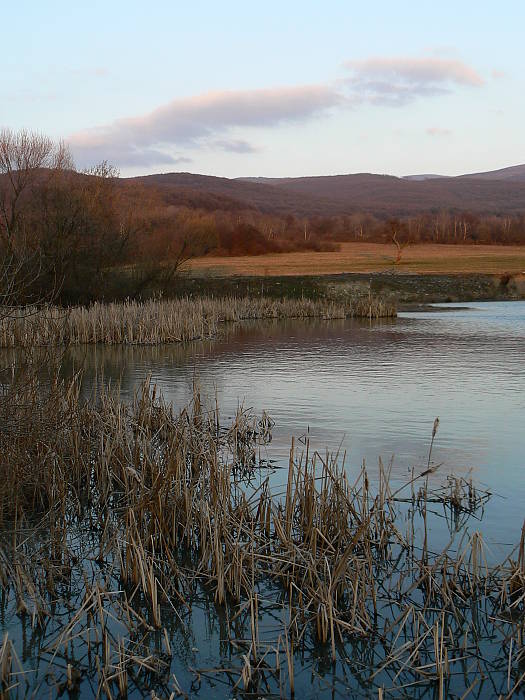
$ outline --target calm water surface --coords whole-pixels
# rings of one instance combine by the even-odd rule
[[[470,303],[457,311],[440,304],[436,311],[401,313],[397,319],[377,322],[335,321],[268,321],[229,326],[223,339],[214,342],[152,347],[76,349],[72,356],[75,365],[84,365],[88,384],[102,369],[106,380],[121,381],[123,393],[129,396],[148,373],[178,409],[187,404],[196,382],[211,402],[217,397],[225,420],[233,415],[240,403],[257,411],[267,410],[275,422],[274,438],[265,456],[280,465],[286,464],[292,435],[300,446],[308,434],[311,446],[322,451],[342,449],[349,473],[357,473],[364,459],[373,474],[380,457],[387,463],[393,458],[393,478],[404,480],[412,467],[426,467],[433,422],[439,416],[440,424],[432,455],[442,479],[448,474],[471,475],[494,494],[483,518],[483,528],[494,544],[517,541],[525,512],[525,361],[525,302],[503,303]],[[279,469],[273,479],[286,478]]]

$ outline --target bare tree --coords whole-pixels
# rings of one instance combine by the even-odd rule
[[[10,289],[4,298],[16,299],[18,304],[26,304],[35,300],[88,301],[97,295],[104,296],[104,284],[111,276],[107,271],[122,263],[128,251],[130,241],[144,225],[142,211],[144,204],[140,197],[124,197],[126,189],[118,185],[118,171],[106,162],[82,173],[76,172],[67,146],[35,132],[4,129],[0,131],[0,276]]]
[[[41,249],[33,241],[31,201],[34,188],[53,173],[72,169],[72,161],[67,147],[35,132],[25,131],[14,132],[3,128],[0,132],[0,325],[14,324],[45,312],[45,303],[54,299],[54,290],[43,296],[36,292],[42,268]],[[60,361],[60,354],[48,352],[29,346],[21,346],[14,355],[3,355],[0,364],[0,439],[12,440],[30,432],[38,424],[44,434],[49,422],[44,418],[52,416],[54,403],[50,403],[51,389],[42,392],[35,390],[41,372],[50,368]]]
[[[24,193],[32,186],[44,169],[61,170],[73,168],[73,163],[68,147],[61,142],[56,143],[46,136],[35,132],[23,130],[16,132],[5,128],[0,131],[0,234],[6,243],[10,246],[17,231],[21,224],[20,220]]]
[[[406,238],[404,241],[399,239],[399,236],[406,234],[405,230],[406,226],[396,220],[392,220],[389,222],[391,233],[392,241],[396,247],[396,257],[394,263],[397,266],[401,261],[404,249],[410,245],[410,239]]]

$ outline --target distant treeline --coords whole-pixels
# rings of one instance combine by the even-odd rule
[[[199,242],[201,254],[224,255],[245,255],[302,250],[333,250],[338,243],[347,241],[392,242],[394,238],[403,243],[452,243],[525,244],[525,217],[523,213],[502,214],[473,212],[468,210],[429,208],[428,212],[412,212],[394,217],[385,212],[360,211],[356,208],[348,213],[302,215],[295,213],[272,212],[259,208],[254,197],[267,189],[273,193],[275,188],[266,185],[186,174],[167,174],[121,181],[123,187],[139,183],[144,186],[144,192],[153,192],[164,205],[161,216],[153,228],[166,249],[173,236],[180,236],[184,230],[188,237]],[[292,196],[283,188],[276,190],[281,197]],[[246,200],[228,196],[226,192],[234,192]],[[218,191],[205,191],[207,185]],[[249,188],[258,187],[256,192]]]
[[[409,243],[484,244],[525,244],[525,215],[507,216],[479,215],[468,212],[457,213],[444,212],[424,214],[393,219],[380,219],[368,214],[359,214],[333,218],[328,221],[319,220],[311,222],[314,229],[325,232],[335,240],[363,240],[377,242],[389,242],[396,236],[398,240]]]
[[[200,242],[200,254],[215,255],[256,255],[265,253],[310,250],[324,251],[337,249],[339,242],[366,242],[391,243],[396,240],[400,243],[495,244],[525,244],[525,216],[485,216],[468,213],[453,214],[445,212],[391,219],[361,213],[328,217],[299,218],[292,215],[281,216],[262,214],[250,210],[242,212],[214,212],[184,207],[168,207],[165,212],[164,226],[153,226],[151,241],[157,236],[165,237],[158,251],[169,249],[171,237],[178,236]]]

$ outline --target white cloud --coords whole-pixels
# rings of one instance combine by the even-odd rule
[[[333,87],[321,85],[269,89],[214,92],[193,97],[174,100],[143,116],[120,119],[108,125],[84,130],[73,134],[68,140],[77,158],[83,163],[104,158],[112,159],[118,164],[126,165],[131,163],[149,165],[159,156],[158,164],[176,162],[170,153],[173,148],[183,148],[214,144],[219,148],[240,153],[253,152],[254,147],[245,140],[216,138],[236,127],[273,127],[285,122],[300,122],[311,118],[342,102],[343,98]]]
[[[453,133],[450,129],[438,127],[430,127],[426,129],[427,135],[434,137],[445,137],[449,136]]]
[[[440,95],[449,92],[453,86],[479,87],[485,83],[475,70],[460,60],[426,57],[419,58],[399,57],[373,57],[362,61],[348,61],[344,65],[350,72],[350,76],[346,81],[356,100],[393,106],[406,104],[416,98]]]
[[[172,165],[187,161],[181,153],[188,149],[217,149],[240,154],[252,153],[259,150],[245,138],[231,137],[238,129],[255,128],[274,128],[284,123],[302,123],[318,117],[335,108],[346,108],[368,103],[386,106],[402,106],[416,99],[444,94],[457,87],[479,87],[485,82],[474,69],[461,61],[436,57],[411,58],[395,57],[375,57],[360,61],[350,61],[344,64],[349,73],[344,79],[324,84],[250,90],[220,91],[173,100],[144,115],[119,119],[109,124],[73,133],[68,140],[79,163],[84,166],[105,159],[120,166],[139,166]],[[437,131],[427,130],[430,135],[437,135]]]
[[[207,144],[210,149],[219,149],[227,152],[243,154],[250,153],[255,153],[260,150],[247,141],[242,139],[216,139],[211,141]]]

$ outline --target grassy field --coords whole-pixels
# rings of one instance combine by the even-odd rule
[[[340,251],[321,253],[312,252],[232,257],[208,257],[196,259],[190,262],[189,270],[192,275],[238,275],[255,276],[322,275],[356,272],[371,272],[398,271],[402,273],[425,274],[449,274],[464,273],[525,275],[525,246],[449,245],[415,245],[404,249],[401,262],[395,266],[396,251],[395,246],[387,244],[359,243],[342,243]]]

